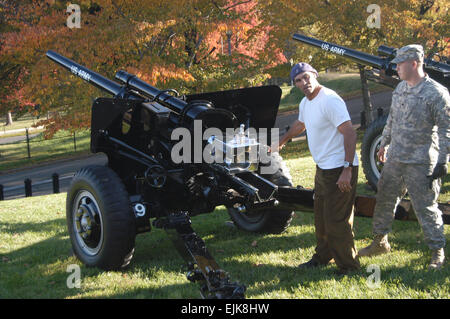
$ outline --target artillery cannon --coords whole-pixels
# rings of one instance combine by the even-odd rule
[[[294,210],[309,211],[313,208],[313,190],[292,186],[288,170],[277,153],[268,153],[266,145],[272,144],[270,130],[274,125],[282,91],[276,85],[179,96],[175,90],[159,90],[135,76],[124,71],[117,72],[115,77],[121,84],[106,78],[53,51],[47,51],[47,57],[89,83],[112,95],[112,98],[98,98],[93,102],[91,124],[91,152],[104,153],[108,158],[108,166],[86,166],[76,173],[67,192],[66,207],[67,226],[74,254],[86,265],[108,270],[124,268],[131,262],[135,249],[135,235],[151,231],[152,226],[164,229],[187,264],[188,268],[187,279],[193,282],[199,282],[202,296],[206,298],[244,298],[245,285],[231,281],[229,276],[217,263],[208,251],[204,242],[191,227],[191,216],[213,212],[217,206],[224,205],[236,226],[244,230],[254,232],[281,233],[290,225]],[[369,216],[373,214],[374,199],[358,195],[355,206],[355,215]],[[399,205],[397,218],[409,218],[407,204]],[[250,128],[268,133],[252,138]],[[174,156],[183,148],[182,161]],[[194,147],[183,149],[184,142]],[[199,151],[207,157],[197,157]],[[184,132],[187,137],[179,141]],[[205,134],[210,129],[214,134]],[[256,148],[256,156],[251,156]],[[450,220],[443,219],[447,225]]]
[[[395,56],[398,49],[382,45],[377,49],[379,56],[373,55],[342,46],[320,40],[300,34],[294,34],[293,39],[318,48],[330,53],[342,56],[360,65],[370,67],[365,71],[368,79],[393,88],[400,82],[396,69],[396,64],[391,62]],[[363,140],[361,150],[361,159],[364,172],[369,183],[375,191],[376,187],[383,165],[376,156],[380,146],[382,132],[387,120],[387,115],[380,117],[371,123],[366,129]],[[439,62],[429,57],[424,59],[424,70],[429,76],[449,89],[450,85],[450,64]]]
[[[231,281],[209,253],[203,241],[191,228],[191,216],[213,212],[216,206],[225,205],[236,226],[248,231],[278,233],[284,231],[290,224],[295,204],[313,207],[312,191],[292,187],[286,166],[276,164],[282,160],[277,153],[269,154],[265,146],[249,134],[249,127],[256,130],[271,129],[274,124],[281,95],[280,87],[268,86],[191,95],[179,97],[175,90],[159,90],[129,73],[120,70],[115,77],[121,84],[106,78],[53,51],[47,51],[47,57],[89,83],[112,95],[112,98],[97,98],[92,105],[91,148],[92,153],[104,152],[108,158],[108,166],[87,166],[75,174],[67,194],[66,211],[68,229],[74,253],[84,264],[105,269],[117,269],[127,266],[133,257],[136,234],[150,231],[152,226],[165,230],[188,265],[188,280],[200,282],[202,295],[207,298],[244,298],[245,286]],[[224,161],[208,161],[203,157],[198,158],[198,153],[215,157],[218,153],[224,155]],[[230,140],[224,138],[229,128],[232,132]],[[215,135],[205,136],[206,131],[213,129]],[[250,151],[259,149],[253,159]],[[182,149],[181,161],[175,155]],[[184,145],[193,145],[193,149],[180,147]],[[184,133],[188,133],[185,139],[178,141]],[[266,144],[270,145],[270,132]],[[261,160],[265,155],[269,161]]]

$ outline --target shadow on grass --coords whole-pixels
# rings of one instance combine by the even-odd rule
[[[448,174],[442,179],[441,184],[442,182],[442,186],[440,190],[440,193],[443,194],[450,192],[450,174]]]
[[[283,160],[287,160],[301,158],[306,158],[311,157],[311,153],[310,153],[306,139],[304,140],[303,140],[292,142],[287,143],[285,147],[281,150],[280,155],[282,156]]]
[[[296,267],[292,267],[280,265],[264,265],[257,268],[248,263],[240,263],[240,268],[249,274],[246,279],[251,285],[247,291],[247,297],[269,295],[275,292],[285,292],[289,294],[301,289],[303,294],[307,294],[311,298],[327,298],[331,296],[324,294],[321,290],[332,285],[336,287],[338,295],[330,298],[342,298],[351,297],[364,298],[369,292],[376,293],[375,289],[369,286],[373,272],[367,263],[363,261],[361,269],[348,275],[339,275],[335,273],[336,266],[332,264],[318,268],[301,270]],[[450,273],[450,268],[446,267],[440,271],[430,271],[425,268],[423,257],[411,261],[412,264],[417,263],[421,265],[423,269],[414,269],[410,266],[380,265],[380,287],[381,293],[378,298],[410,298],[429,297],[434,293],[441,298],[449,295],[448,280]],[[329,290],[327,294],[332,294]]]
[[[63,262],[69,258],[70,246],[68,240],[64,239],[66,236],[64,229],[65,225],[65,219],[58,219],[40,223],[23,223],[1,224],[2,231],[10,234],[13,242],[30,241],[37,241],[29,245],[7,253],[0,255],[0,263],[2,270],[0,273],[0,295],[4,298],[40,298],[55,297],[49,292],[55,289],[61,282],[65,284],[66,272],[55,270],[55,265]],[[40,236],[39,233],[49,233],[56,234],[43,240],[35,239],[30,239],[27,237]],[[59,295],[56,297],[62,297],[72,295],[66,286],[67,294]]]
[[[172,275],[183,277],[186,271],[184,263],[163,230],[155,229],[136,238],[136,253],[129,267],[119,272],[140,282],[121,287],[121,281],[109,283],[108,279],[96,280],[109,272],[94,268],[88,268],[81,265],[82,281],[89,283],[81,289],[68,289],[66,283],[68,276],[67,265],[81,263],[70,255],[70,243],[66,230],[66,222],[64,218],[38,223],[1,224],[1,229],[20,240],[21,233],[38,233],[51,234],[48,238],[0,256],[0,295],[4,298],[160,298],[199,298],[198,286],[187,281],[180,283],[165,282],[163,276]],[[221,267],[229,273],[232,281],[238,281],[248,286],[247,297],[257,296],[283,290],[290,292],[301,286],[314,288],[316,284],[335,279],[345,285],[345,277],[337,277],[334,273],[336,266],[332,265],[319,269],[300,271],[294,266],[309,259],[315,246],[315,237],[313,229],[314,225],[312,213],[297,213],[290,227],[284,234],[276,235],[255,234],[224,226],[228,218],[225,210],[219,210],[212,214],[193,217],[193,227],[205,241],[208,249]],[[362,261],[363,269],[358,273],[348,277],[366,279],[369,275],[365,270],[368,264],[381,263],[382,281],[390,285],[397,283],[409,288],[424,291],[431,289],[436,289],[436,285],[445,285],[450,273],[448,265],[438,274],[426,271],[426,265],[429,260],[427,248],[423,243],[416,246],[417,237],[420,227],[412,222],[394,222],[394,232],[392,243],[395,252],[390,256]],[[357,240],[370,237],[371,218],[355,218]],[[402,251],[414,251],[418,249],[420,257],[409,260],[407,265],[397,266],[389,259],[402,258]],[[281,259],[290,258],[275,264],[265,264],[257,265],[260,255],[269,260],[272,253],[281,253]],[[108,292],[103,292],[103,285],[117,285],[117,289],[106,288]],[[151,285],[146,284],[148,278],[152,281]]]
[[[62,298],[72,296],[76,294],[76,290],[68,289],[66,285],[66,281],[68,274],[66,271],[66,265],[78,263],[72,255],[70,241],[66,232],[66,218],[61,218],[39,223],[0,223],[2,232],[10,234],[14,241],[37,241],[29,245],[4,254],[0,254],[0,263],[2,270],[0,273],[0,289],[2,298]],[[38,236],[42,237],[42,233],[49,233],[54,234],[43,240],[31,239],[25,239],[24,236]]]
[[[36,233],[56,231],[56,232],[60,233],[62,227],[66,227],[66,219],[56,219],[45,222],[37,223],[6,223],[0,222],[0,227],[3,233],[7,233],[18,236],[20,234],[26,232],[32,232]]]
[[[278,265],[266,264],[256,266],[248,262],[240,262],[239,267],[239,274],[245,274],[245,282],[251,287],[247,292],[247,296],[262,296],[281,291],[290,292],[300,289],[322,289],[326,285],[338,283],[341,290],[348,286],[351,289],[360,289],[356,294],[360,299],[377,292],[367,284],[373,272],[368,266],[375,265],[380,266],[381,292],[377,298],[414,298],[447,297],[450,293],[448,282],[450,275],[450,264],[446,263],[440,271],[432,271],[427,269],[432,254],[424,242],[419,225],[413,221],[394,221],[391,245],[393,250],[390,254],[369,258],[360,258],[361,270],[347,276],[343,276],[335,274],[336,265],[332,263],[326,266],[313,269],[301,270],[296,267],[302,262],[309,260],[310,256],[303,256],[303,261],[300,260],[301,250],[299,256],[299,262],[292,266],[287,263]],[[355,217],[355,242],[362,248],[361,240],[371,237],[371,218]],[[303,251],[315,246],[315,236],[302,234],[306,240],[297,246]],[[300,222],[308,223],[313,226],[313,214],[305,213]],[[313,294],[309,297],[320,298],[325,298],[319,294]],[[344,291],[338,298],[344,298],[347,296]],[[446,256],[450,255],[450,249],[446,247]],[[302,237],[293,237],[294,240]],[[292,245],[286,248],[293,248]]]
[[[250,233],[223,225],[226,218],[217,218],[212,223],[207,214],[195,217],[193,223],[194,229],[199,229],[198,234],[205,239],[206,245],[220,266],[229,273],[232,281],[239,281],[248,286],[247,297],[269,294],[281,290],[291,291],[296,289],[299,285],[313,288],[315,284],[335,280],[345,285],[348,278],[356,281],[363,289],[367,289],[365,280],[372,274],[366,270],[369,265],[376,263],[381,263],[382,281],[395,289],[395,285],[399,283],[405,287],[417,290],[422,294],[430,289],[436,289],[436,285],[445,285],[450,272],[450,267],[446,265],[441,272],[431,272],[427,270],[429,259],[428,249],[424,244],[416,246],[417,233],[420,232],[420,227],[415,221],[394,221],[393,248],[397,250],[390,256],[383,256],[375,260],[361,260],[362,267],[360,271],[348,276],[339,276],[335,274],[336,267],[333,263],[323,268],[301,271],[295,266],[310,259],[316,243],[314,231],[290,230],[280,235],[269,235]],[[136,259],[140,267],[151,267],[150,259],[157,259],[163,249],[165,258],[174,258],[174,263],[178,258],[179,264],[170,266],[170,270],[183,272],[182,261],[166,238],[160,238],[144,244],[146,253]],[[280,252],[284,254],[293,254],[298,260],[290,260],[283,264],[275,265],[242,260],[248,255],[249,259]],[[371,238],[371,227],[372,219],[364,217],[355,217],[355,241]],[[314,221],[313,213],[306,212],[297,214],[290,227],[314,227]],[[405,252],[419,254],[418,258],[408,260],[408,265],[397,266],[392,262],[392,258],[402,259]],[[401,297],[408,297],[404,293]],[[203,227],[208,223],[208,228]]]

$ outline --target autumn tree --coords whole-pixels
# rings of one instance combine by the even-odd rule
[[[67,23],[67,1],[50,0],[44,1],[30,0],[10,8],[7,12],[9,29],[3,32],[3,41],[0,50],[0,63],[5,63],[0,72],[2,76],[8,77],[7,89],[0,93],[1,101],[15,101],[23,111],[39,104],[41,112],[60,110],[59,116],[44,122],[50,135],[60,128],[80,128],[89,126],[90,108],[95,97],[103,94],[97,89],[84,83],[45,58],[45,53],[49,48],[109,78],[113,78],[116,71],[121,68],[135,74],[151,84],[160,88],[175,88],[181,93],[239,87],[258,84],[269,76],[265,71],[267,65],[259,60],[258,52],[264,50],[264,35],[252,33],[253,24],[259,23],[255,9],[255,1],[205,0],[188,1],[176,0],[171,1],[143,0],[137,4],[130,0],[109,0],[81,1],[81,28],[68,28]],[[232,53],[222,51],[218,41],[231,32],[233,48]],[[15,70],[16,74],[6,71],[8,65]]]
[[[381,0],[376,2],[380,9],[381,27],[370,28],[367,23],[371,13],[367,11],[369,5],[374,4],[373,0],[338,0],[301,1],[282,0],[278,1],[258,1],[258,8],[261,14],[262,27],[270,29],[268,46],[282,48],[289,59],[306,61],[311,63],[321,70],[344,63],[349,63],[345,59],[302,44],[291,39],[293,33],[300,33],[376,55],[376,49],[382,44],[395,47],[399,47],[412,43],[418,43],[424,46],[428,54],[440,53],[444,55],[448,53],[449,21],[449,2],[444,0]],[[289,66],[285,66],[281,71],[288,75]]]
[[[376,1],[381,10],[381,28],[368,28],[366,21],[369,15],[366,8],[374,1],[330,0],[308,1],[279,0],[275,1],[245,0],[143,0],[137,3],[131,0],[80,0],[81,18],[80,28],[69,28],[67,22],[71,12],[67,12],[68,2],[63,0],[32,0],[12,1],[0,0],[0,113],[5,114],[8,110],[37,112],[36,105],[40,106],[39,112],[59,111],[59,115],[45,122],[49,136],[60,128],[90,127],[90,110],[93,100],[104,93],[80,80],[45,57],[46,50],[51,49],[111,79],[119,69],[125,69],[160,89],[175,88],[182,94],[258,85],[273,76],[288,76],[290,65],[288,61],[307,60],[320,69],[349,62],[293,41],[290,36],[297,32],[372,53],[382,44],[398,47],[412,42],[424,44],[428,52],[445,54],[448,49],[448,3],[444,0],[416,0]]]
[[[13,102],[11,98],[11,92],[14,92],[19,86],[19,79],[21,66],[1,56],[0,59],[0,102],[1,114],[6,114],[6,125],[12,124],[12,116],[11,112],[13,108]],[[18,10],[18,6],[6,1],[0,1],[0,50],[4,44],[3,34],[14,31],[10,24],[10,20],[13,12]]]

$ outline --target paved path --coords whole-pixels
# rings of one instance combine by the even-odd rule
[[[24,140],[26,140],[26,130],[27,129],[24,128],[20,129],[10,130],[4,131],[0,131],[0,144],[4,144],[15,143]],[[44,128],[43,126],[40,126],[36,128],[30,127],[32,128],[28,128],[29,135],[30,139],[36,136],[40,134],[38,133],[32,133],[33,131],[40,130]],[[20,135],[9,137],[2,137],[5,135],[14,134],[16,133],[22,133],[25,135]]]
[[[3,135],[7,135],[15,133],[24,133],[26,132],[26,128],[19,128],[21,129],[8,130],[0,131],[0,138]],[[36,131],[34,130],[39,130],[44,128],[44,126],[40,126],[38,127],[30,127],[28,128],[29,132]]]
[[[67,191],[71,178],[76,171],[82,167],[93,164],[103,165],[107,163],[107,159],[105,155],[91,155],[86,157],[59,161],[41,165],[31,168],[3,174],[0,171],[0,183],[4,188],[4,199],[11,199],[24,196],[24,180],[28,178],[32,180],[33,188],[32,187],[33,196],[37,195],[50,194],[53,190],[51,181],[53,173],[57,173],[62,178],[60,182],[60,191],[63,192]],[[360,124],[360,113],[363,107],[362,98],[354,98],[346,101],[347,105],[353,124]],[[387,114],[391,98],[391,92],[384,92],[375,94],[370,97],[375,111],[379,107],[384,108],[384,113]],[[280,133],[284,133],[286,126],[290,125],[298,116],[296,111],[278,116],[274,127],[280,128]]]
[[[60,192],[64,192],[66,191],[75,172],[82,167],[95,164],[100,165],[105,165],[107,162],[107,157],[103,154],[96,154],[73,159],[67,159],[40,165],[29,169],[25,169],[5,174],[0,174],[0,185],[3,185],[4,189],[4,199],[12,199],[25,196],[24,179],[31,179],[32,183],[32,196],[49,194],[53,192],[52,179],[52,174],[57,173],[60,178]]]
[[[5,144],[18,143],[16,142],[26,141],[26,136],[20,135],[16,136],[6,137],[1,137],[0,135],[0,145]],[[29,138],[31,139],[39,135],[41,133],[32,133],[34,134],[29,134]]]

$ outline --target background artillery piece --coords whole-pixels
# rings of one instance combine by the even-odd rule
[[[342,56],[354,62],[363,67],[368,67],[368,69],[364,69],[366,78],[394,89],[400,80],[396,71],[396,64],[391,62],[395,57],[397,49],[389,46],[381,45],[377,50],[380,57],[335,44],[319,40],[314,38],[299,34],[294,34],[293,39],[336,55]],[[366,129],[363,140],[361,150],[361,159],[364,172],[369,184],[375,191],[383,165],[376,157],[380,145],[382,132],[387,120],[387,114],[373,121]],[[436,61],[429,57],[424,59],[424,70],[429,76],[449,89],[450,85],[450,64]]]

